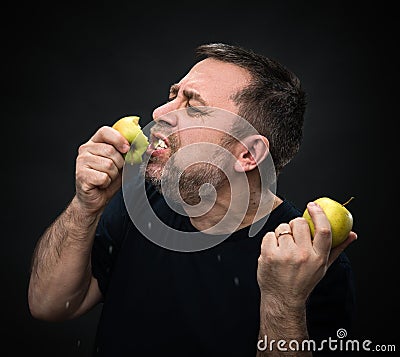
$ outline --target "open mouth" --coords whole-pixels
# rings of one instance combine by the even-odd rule
[[[155,133],[150,135],[150,144],[147,150],[148,153],[153,156],[160,155],[169,149],[169,142],[167,137],[159,133]]]
[[[158,150],[167,149],[168,147],[164,140],[160,138],[153,144],[155,150]]]

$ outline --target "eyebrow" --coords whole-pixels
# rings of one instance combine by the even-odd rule
[[[192,90],[183,90],[183,95],[190,100],[191,99],[193,99],[197,101],[204,106],[207,106],[207,102],[202,98],[200,94]],[[177,84],[172,84],[170,88],[170,95],[174,95],[175,96],[178,94],[180,86]]]

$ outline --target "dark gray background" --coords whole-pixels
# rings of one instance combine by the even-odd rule
[[[88,356],[100,310],[96,309],[78,320],[61,323],[47,323],[34,320],[29,315],[26,297],[30,260],[37,239],[68,203],[74,193],[74,165],[78,147],[102,125],[109,125],[123,115],[138,113],[147,124],[154,108],[166,100],[170,84],[180,79],[194,63],[194,48],[199,44],[218,41],[242,45],[281,61],[299,76],[308,94],[304,141],[301,151],[281,175],[277,190],[303,209],[308,201],[321,196],[328,196],[343,202],[353,195],[357,198],[348,206],[354,217],[354,228],[360,239],[347,249],[355,271],[359,312],[357,325],[359,336],[377,343],[398,344],[397,332],[392,327],[398,320],[398,258],[397,201],[398,197],[395,154],[396,132],[393,127],[398,117],[396,112],[398,72],[394,51],[396,46],[394,9],[366,2],[350,6],[347,2],[289,1],[264,2],[260,5],[247,1],[237,5],[213,6],[199,2],[157,6],[151,3],[136,5],[132,2],[92,1],[73,6],[71,2],[48,4],[19,2],[2,10],[3,131],[3,183],[1,268],[2,288],[0,296],[2,349],[11,349],[10,357],[24,351],[39,356]]]

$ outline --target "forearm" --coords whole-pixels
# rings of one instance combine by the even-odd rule
[[[302,341],[309,339],[308,335],[306,321],[306,313],[305,306],[300,305],[295,307],[289,306],[283,301],[272,300],[267,297],[262,297],[260,305],[260,327],[257,348],[257,357],[276,356],[296,356],[307,357],[312,356],[311,351],[302,351]]]
[[[95,231],[99,216],[98,214],[86,214],[80,209],[78,201],[74,198],[66,209],[45,232],[37,244],[33,257],[31,275],[28,294],[30,308],[34,316],[45,319],[57,320],[71,317],[79,308],[82,304],[88,291],[92,276],[90,260],[91,252]]]

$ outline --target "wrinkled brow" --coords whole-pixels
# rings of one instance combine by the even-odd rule
[[[184,89],[186,90],[183,90],[183,94],[188,100],[192,99],[195,100],[204,106],[207,106],[207,102],[203,99],[199,93],[193,90],[188,89]],[[172,84],[170,88],[170,96],[174,96],[174,97],[178,94],[180,87],[178,84]]]

